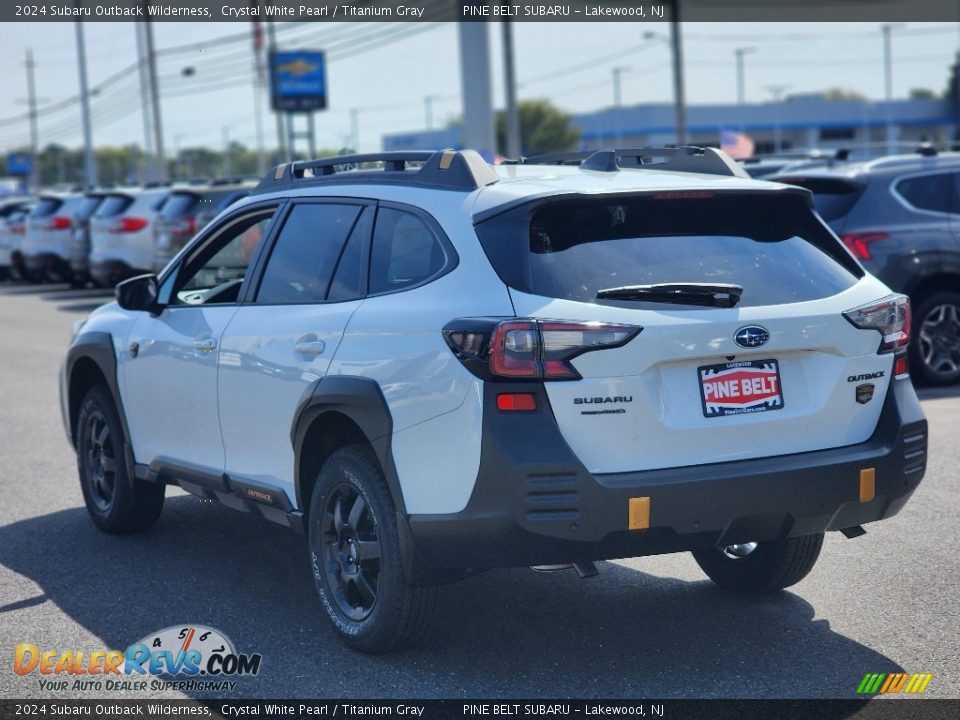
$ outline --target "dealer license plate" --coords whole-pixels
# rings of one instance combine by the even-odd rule
[[[698,371],[703,413],[707,418],[771,411],[783,408],[784,402],[778,363],[776,359],[765,359],[701,366]]]

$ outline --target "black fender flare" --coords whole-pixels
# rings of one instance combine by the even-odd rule
[[[311,498],[304,498],[302,492],[303,480],[300,476],[301,456],[305,439],[314,421],[325,413],[336,412],[348,418],[360,429],[373,451],[382,469],[395,506],[401,556],[408,582],[428,584],[450,580],[455,576],[450,573],[439,573],[426,562],[418,551],[410,528],[402,491],[392,453],[393,419],[379,384],[370,378],[335,375],[321,378],[307,388],[295,414],[291,429],[291,440],[294,452],[294,480],[297,506],[302,513],[309,504]]]
[[[125,440],[125,461],[128,479],[131,484],[135,481],[135,466],[128,424],[119,389],[117,370],[117,359],[112,334],[105,332],[86,332],[77,336],[68,348],[64,375],[66,387],[69,430],[71,441],[76,446],[75,412],[70,402],[74,372],[77,364],[81,359],[87,359],[93,362],[103,376],[119,417]]]

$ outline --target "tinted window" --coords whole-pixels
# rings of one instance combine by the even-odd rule
[[[53,215],[58,210],[62,204],[62,199],[48,197],[46,198],[41,198],[38,200],[31,213],[31,217],[45,217]]]
[[[81,221],[88,219],[98,207],[103,200],[103,196],[96,195],[94,196],[85,196],[75,214],[77,219]]]
[[[822,218],[829,222],[840,219],[849,213],[863,192],[863,187],[857,184],[840,179],[828,178],[776,177],[771,179],[775,181],[803,187],[814,193],[814,201],[815,209]]]
[[[160,212],[160,217],[167,219],[178,219],[193,213],[199,204],[201,198],[197,195],[193,193],[183,192],[172,192],[167,198]]]
[[[94,215],[95,218],[108,218],[117,216],[123,213],[133,201],[132,197],[125,195],[108,195],[100,205]]]
[[[228,226],[195,257],[190,259],[177,283],[178,287],[174,304],[193,304],[235,303],[249,265],[263,239],[274,213],[272,209],[267,211],[251,215]]]
[[[953,178],[953,174],[946,173],[942,174],[905,178],[896,183],[896,191],[914,207],[918,209],[942,212],[954,212],[951,201],[951,190]]]
[[[377,214],[370,265],[369,293],[374,294],[394,291],[420,283],[441,271],[446,263],[446,254],[443,246],[422,219],[410,213],[390,208],[381,208]]]
[[[362,209],[356,205],[316,204],[297,204],[292,209],[283,225],[264,272],[257,298],[257,303],[272,304],[295,304],[324,302],[338,257]]]
[[[367,266],[366,261],[366,247],[373,222],[373,212],[372,208],[366,208],[358,220],[342,252],[333,277],[327,297],[327,301],[334,302],[352,300],[362,297],[364,293],[364,286]]]
[[[596,303],[599,289],[662,283],[732,283],[744,287],[741,307],[796,302],[831,296],[850,287],[861,273],[823,224],[812,214],[801,196],[782,194],[715,196],[709,193],[702,200],[651,195],[603,199],[564,200],[536,208],[519,208],[480,224],[477,230],[484,248],[500,276],[509,286],[538,295]],[[644,306],[642,302],[630,302],[629,307]]]

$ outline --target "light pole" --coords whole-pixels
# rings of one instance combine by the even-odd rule
[[[442,95],[426,95],[424,98],[425,120],[426,128],[428,130],[432,130],[434,117],[433,110],[433,102],[442,98]]]
[[[790,85],[784,84],[767,85],[766,88],[771,94],[775,102],[774,113],[774,149],[775,153],[780,153],[782,142],[780,120],[780,106],[783,95],[790,87]]]
[[[885,131],[888,154],[892,154],[894,150],[892,111],[891,103],[893,98],[892,77],[892,30],[902,28],[903,23],[886,23],[882,27],[884,50],[885,112]]]
[[[745,105],[744,59],[744,55],[757,52],[757,47],[740,47],[734,49],[736,61],[737,97],[737,105]]]
[[[620,110],[622,104],[621,85],[621,78],[623,73],[629,72],[631,68],[628,66],[616,66],[611,69],[613,82],[614,114],[614,119],[616,130],[614,148],[618,148],[623,145],[622,130],[622,120]]]
[[[164,151],[157,73],[152,23],[148,18],[144,23],[145,43],[152,110],[153,130],[155,142],[157,166],[156,179],[160,182],[166,181],[166,162]]]
[[[512,23],[505,19],[502,23],[502,41],[506,111],[506,156],[516,159],[522,155],[520,120],[517,99],[514,55],[512,31]]]
[[[669,39],[654,32],[645,32],[642,37],[648,40],[661,40],[668,44],[671,50],[673,82],[676,145],[682,145],[686,144],[686,112],[682,50],[682,42],[679,13],[679,0],[672,0],[670,31]]]
[[[97,173],[92,138],[92,131],[89,104],[89,96],[87,80],[84,36],[81,22],[75,22],[81,102],[83,131],[84,139],[85,185],[91,188],[97,185]]]
[[[26,52],[26,59],[25,63],[27,74],[28,104],[28,111],[30,131],[30,151],[31,155],[30,184],[34,190],[39,190],[40,180],[40,173],[38,153],[37,99],[35,89],[34,71],[35,65],[33,58],[32,50],[28,48]]]

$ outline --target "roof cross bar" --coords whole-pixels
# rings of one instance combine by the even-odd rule
[[[315,160],[293,162],[278,166],[264,176],[253,193],[273,192],[285,186],[298,187],[308,184],[345,181],[426,185],[443,189],[473,190],[497,181],[497,176],[479,154],[471,150],[456,151],[443,150],[439,151],[398,151],[334,156]],[[383,169],[367,169],[358,167],[367,163],[383,163]],[[419,168],[410,167],[411,163],[421,164]]]

